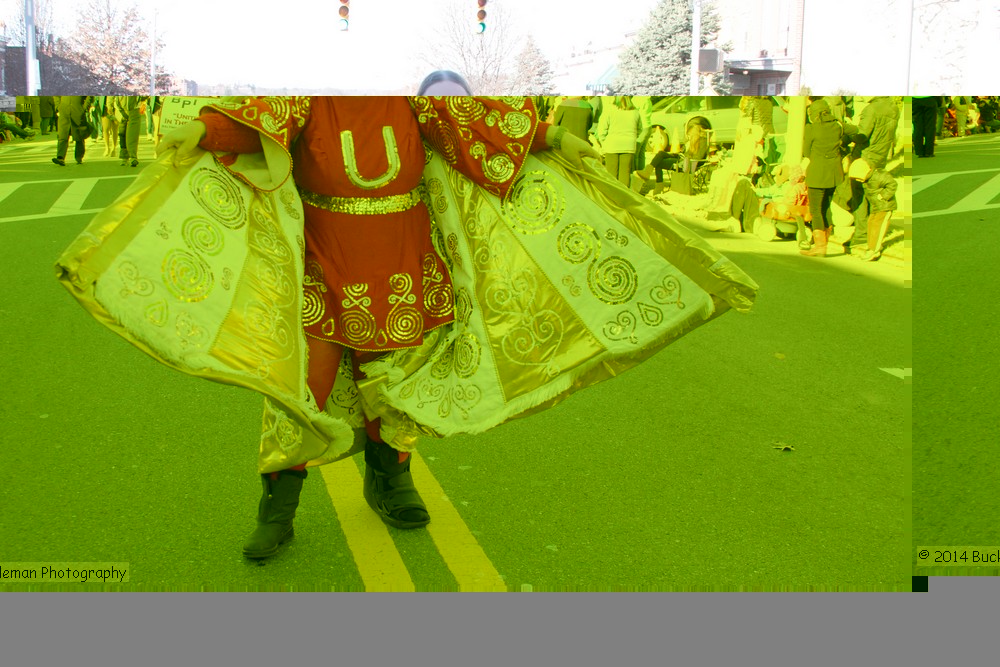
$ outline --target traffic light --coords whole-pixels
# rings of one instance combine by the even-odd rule
[[[487,13],[486,14],[485,7],[488,0],[477,0],[478,6],[477,18],[478,22],[478,33],[483,34],[486,29],[486,25],[485,21]]]
[[[340,22],[340,31],[347,31],[349,23],[349,0],[340,0],[341,5],[339,9]]]

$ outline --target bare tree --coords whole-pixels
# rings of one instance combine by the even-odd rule
[[[913,12],[914,32],[912,36],[911,55],[916,70],[919,74],[920,87],[929,90],[954,90],[963,85],[965,74],[963,66],[969,46],[965,38],[954,39],[953,36],[967,36],[983,18],[981,12],[987,9],[996,11],[995,7],[985,8],[977,0],[924,0],[914,4]]]
[[[508,86],[514,58],[521,43],[511,25],[511,17],[501,2],[488,5],[487,28],[484,34],[476,34],[474,4],[466,0],[451,0],[445,12],[441,27],[427,43],[419,58],[428,71],[440,69],[451,69],[463,75],[478,95],[500,95],[509,93]]]
[[[149,91],[149,79],[150,41],[137,6],[118,7],[112,0],[91,0],[80,9],[77,27],[70,40],[72,50],[78,54],[80,64],[105,86],[124,93],[142,94]],[[169,86],[169,74],[158,70],[157,89],[165,91]],[[161,50],[165,45],[158,39],[157,50]]]
[[[36,40],[36,45],[41,52],[47,49],[49,43],[57,38],[57,32],[53,16],[53,9],[50,0],[34,0],[34,20]],[[14,17],[14,22],[6,25],[7,38],[12,46],[24,46],[26,41],[25,25],[26,19],[23,0],[18,0],[18,10]]]

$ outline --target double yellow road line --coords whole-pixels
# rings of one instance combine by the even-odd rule
[[[352,458],[319,467],[348,543],[367,591],[415,591],[414,584],[386,525],[375,517],[363,497],[363,478]],[[506,585],[420,456],[414,452],[412,456],[411,471],[416,485],[432,519],[426,529],[447,566],[458,583],[459,591],[508,591]]]

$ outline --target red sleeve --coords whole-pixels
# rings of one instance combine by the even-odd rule
[[[201,115],[197,119],[205,124],[207,129],[206,137],[198,144],[203,149],[217,153],[223,152],[240,153],[253,153],[263,151],[259,133],[252,128],[241,124],[218,112],[209,112]]]
[[[546,122],[540,122],[536,131],[535,137],[530,148],[530,152],[537,152],[550,148],[546,141],[547,130],[553,125]]]
[[[519,174],[528,153],[535,145],[537,132],[540,126],[535,107],[530,98],[435,97],[413,97],[410,102],[422,136],[449,165],[472,180],[485,190],[504,199]]]

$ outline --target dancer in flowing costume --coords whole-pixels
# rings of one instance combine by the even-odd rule
[[[77,239],[57,264],[62,281],[94,316],[156,358],[189,374],[248,387],[266,395],[259,462],[263,491],[256,529],[243,548],[246,557],[267,558],[289,537],[306,469],[365,451],[364,497],[385,523],[400,528],[420,528],[431,520],[408,472],[417,438],[480,432],[551,406],[575,391],[618,374],[730,307],[748,311],[758,288],[750,278],[656,206],[609,179],[589,144],[539,120],[530,98],[417,97],[317,98],[255,98],[242,105],[208,105],[199,120],[163,138],[160,150],[167,153]]]

